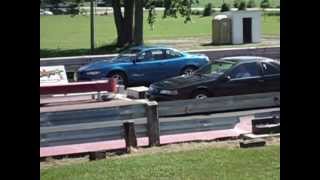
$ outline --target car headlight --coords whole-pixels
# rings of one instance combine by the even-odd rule
[[[91,71],[86,73],[88,75],[97,75],[101,73],[100,71]]]
[[[162,90],[161,89],[160,94],[171,95],[177,95],[178,93],[178,91],[176,90]]]

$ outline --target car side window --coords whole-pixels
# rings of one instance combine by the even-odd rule
[[[165,56],[163,50],[151,50],[151,54],[152,58],[151,60],[161,60],[165,58]]]
[[[139,54],[137,58],[138,61],[144,61],[146,58],[146,54],[148,53],[145,52],[143,52]]]
[[[166,57],[167,59],[176,58],[180,57],[182,55],[180,53],[169,49],[167,49],[166,51],[165,49]]]
[[[280,74],[280,70],[273,66],[273,65],[266,63],[263,62],[262,65],[264,75],[271,75]]]
[[[258,66],[256,62],[252,62],[254,63],[249,63],[241,64],[236,67],[231,71],[230,75],[231,79],[246,78],[251,77],[255,77],[260,75],[259,72]]]

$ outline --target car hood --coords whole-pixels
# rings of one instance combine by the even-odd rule
[[[195,75],[184,75],[160,81],[153,84],[152,85],[158,88],[169,89],[177,89],[186,87],[203,83],[216,80],[220,75],[221,74],[202,75],[197,74]]]
[[[125,63],[132,62],[132,59],[129,57],[123,57],[119,56],[111,59],[102,60],[91,63],[88,64],[79,68],[79,71],[89,71],[98,69],[102,69],[107,68],[111,65],[122,63]]]

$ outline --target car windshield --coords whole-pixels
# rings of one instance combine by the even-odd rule
[[[236,64],[236,62],[230,61],[216,61],[210,64],[206,65],[195,72],[195,74],[208,74],[223,73],[227,70],[229,69]]]

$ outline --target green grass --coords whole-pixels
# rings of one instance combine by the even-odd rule
[[[280,145],[273,145],[260,148],[242,149],[228,149],[222,148],[220,149],[206,148],[199,150],[195,150],[167,153],[153,154],[138,156],[133,156],[103,160],[92,162],[84,162],[80,164],[67,165],[41,170],[40,174],[42,180],[83,180],[130,179],[182,179],[207,180],[207,179],[230,180],[273,180],[280,179]]]
[[[220,7],[222,4],[223,0],[199,0],[199,4],[195,4],[194,7],[203,7],[207,4],[211,2],[214,7]],[[271,5],[271,7],[276,7],[280,4],[280,0],[269,0],[269,1]],[[234,0],[224,0],[224,2],[230,4],[232,8],[233,6],[233,4]],[[260,3],[263,0],[255,0],[257,6],[259,7]],[[249,0],[247,0],[248,3]]]
[[[89,16],[77,16],[73,17],[67,16],[40,16],[40,50],[49,49],[66,50],[75,49],[85,51],[90,48],[90,41]],[[206,17],[192,16],[192,22],[185,24],[183,18],[173,18],[161,19],[161,13],[159,13],[155,25],[155,29],[152,31],[146,21],[144,23],[144,40],[159,39],[172,39],[186,37],[211,36],[211,25],[212,17]],[[114,25],[113,16],[96,16],[96,38],[97,46],[100,46],[114,42],[116,35],[116,30]],[[280,31],[280,16],[267,16],[266,19],[262,18],[262,35],[279,35]]]

